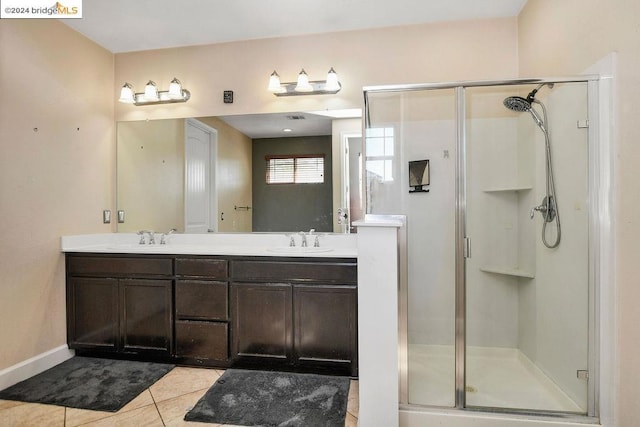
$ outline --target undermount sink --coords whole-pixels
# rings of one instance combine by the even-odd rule
[[[295,254],[316,253],[329,252],[333,250],[332,248],[320,247],[302,247],[300,246],[296,247],[284,246],[282,247],[277,247],[267,248],[268,251],[273,252],[285,254]]]

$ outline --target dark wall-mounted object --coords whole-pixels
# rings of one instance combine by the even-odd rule
[[[224,90],[223,93],[223,102],[228,104],[233,103],[233,97],[234,99],[233,91],[229,90]]]
[[[429,192],[429,189],[425,189],[424,187],[430,185],[429,160],[419,160],[417,161],[409,161],[409,185],[411,188],[409,192],[411,193],[422,192]]]

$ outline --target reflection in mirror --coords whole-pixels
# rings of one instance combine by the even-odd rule
[[[250,232],[254,231],[289,232],[314,229],[320,232],[349,232],[351,222],[359,218],[361,171],[361,126],[360,111],[356,109],[357,117],[338,118],[331,112],[262,114],[123,122],[117,123],[117,209],[125,212],[125,222],[118,224],[118,232],[134,232],[144,229],[162,232],[175,228],[180,232]],[[268,159],[277,157],[304,158],[322,158],[322,183],[298,183],[292,181],[267,184]],[[298,160],[292,171],[300,175],[310,160]],[[356,154],[356,161],[345,152],[345,144]],[[349,212],[347,221],[337,214]]]

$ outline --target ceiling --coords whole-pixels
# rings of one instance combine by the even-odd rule
[[[339,110],[308,112],[266,113],[262,114],[231,115],[218,117],[228,124],[253,139],[258,138],[277,138],[288,137],[332,135],[332,119],[337,118],[359,118],[363,115],[360,109],[352,109],[350,110]]]
[[[527,0],[284,0],[87,0],[82,0],[83,19],[63,19],[64,23],[110,51],[115,53],[266,38],[437,22],[517,16]]]
[[[64,23],[113,53],[118,53],[256,39],[438,22],[517,16],[527,0],[281,0],[82,0],[83,19],[61,19]],[[326,117],[323,112],[305,113],[263,114],[220,117],[229,124],[252,138],[324,135],[331,134],[331,117]],[[361,117],[361,111],[346,111],[346,117]],[[283,133],[284,128],[291,128],[291,132]],[[302,116],[296,119],[290,116]]]

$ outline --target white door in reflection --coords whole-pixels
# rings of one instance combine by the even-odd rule
[[[215,170],[217,147],[217,131],[196,120],[188,119],[185,124],[185,233],[204,233],[216,231],[217,205],[215,178]]]

